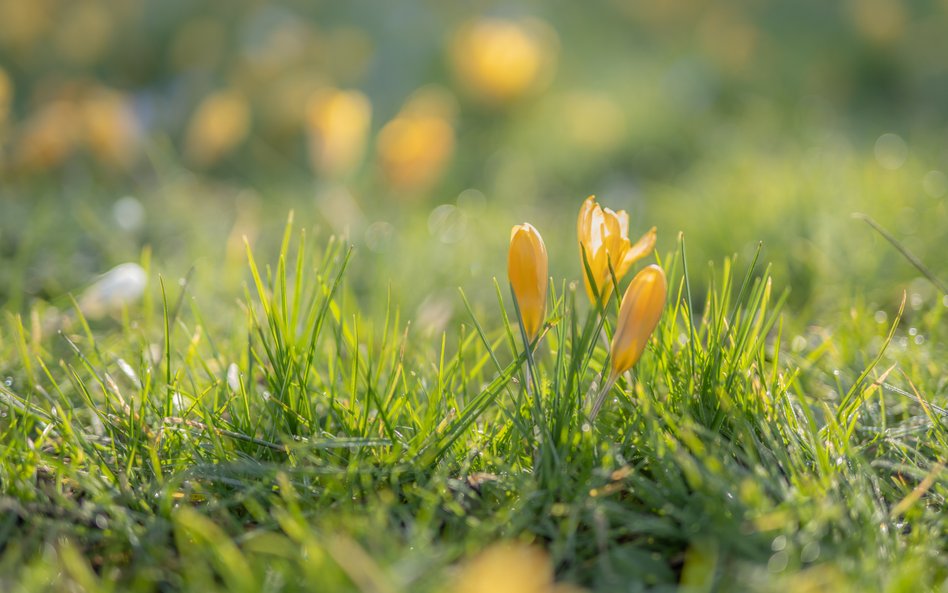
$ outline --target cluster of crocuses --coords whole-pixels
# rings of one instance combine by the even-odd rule
[[[654,226],[633,245],[628,238],[628,214],[622,210],[616,212],[598,205],[591,195],[583,203],[578,216],[578,241],[587,293],[594,307],[603,315],[612,292],[633,264],[650,254],[657,240]],[[638,362],[660,318],[666,299],[667,285],[663,269],[653,264],[644,268],[633,277],[623,295],[610,350],[610,374],[591,409],[589,418],[595,418],[607,394],[619,376],[630,369]],[[529,223],[513,226],[508,257],[508,274],[528,348],[534,347],[545,320],[549,276],[547,253],[541,234]]]

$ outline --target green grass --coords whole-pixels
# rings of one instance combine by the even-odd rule
[[[948,591],[948,374],[948,232],[948,68],[948,2],[941,0],[766,3],[747,1],[396,3],[0,0],[0,592],[357,591],[361,593],[515,593],[469,588],[484,550],[507,550],[509,563],[484,573],[509,586],[538,553],[559,581],[597,592]],[[604,319],[590,312],[576,248],[575,211],[590,192],[605,206],[629,211],[633,237],[658,226],[657,255],[669,278],[668,308],[638,367],[618,380],[594,422],[586,416],[601,386],[617,309],[611,301]],[[548,28],[549,80],[505,105],[480,102],[452,58],[459,27],[487,16]],[[431,187],[399,189],[379,156],[381,134],[414,94],[436,90],[454,149]],[[365,154],[344,173],[310,165],[309,94],[326,87],[361,91],[372,105]],[[504,269],[510,227],[527,220],[543,232],[552,276],[547,324],[536,352],[525,353]],[[214,165],[190,159],[188,121],[211,92],[235,92],[247,101],[247,135]],[[100,316],[86,305],[99,274],[129,261],[140,263],[149,282],[141,298]],[[109,97],[125,104],[129,113],[100,114]]]
[[[277,245],[278,228],[239,263],[200,267],[180,283],[152,267],[149,250],[142,257],[151,281],[143,301],[103,319],[88,320],[67,301],[9,308],[0,327],[0,489],[0,589],[7,591],[451,591],[460,564],[496,540],[529,541],[549,551],[558,579],[601,591],[774,591],[851,590],[918,591],[943,587],[948,575],[944,460],[948,437],[941,366],[945,340],[944,306],[898,308],[883,318],[871,304],[853,301],[831,327],[782,313],[787,295],[757,256],[722,259],[705,268],[682,241],[659,257],[669,277],[669,304],[649,348],[631,376],[621,377],[594,423],[587,421],[587,403],[601,381],[614,310],[601,325],[576,278],[554,274],[547,325],[534,356],[525,355],[506,286],[462,286],[452,305],[457,313],[443,332],[416,328],[393,296],[411,277],[373,286],[360,271],[376,256],[318,231],[304,232],[289,224]]]

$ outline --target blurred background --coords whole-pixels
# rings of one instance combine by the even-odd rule
[[[588,2],[321,2],[240,0],[0,0],[0,301],[16,312],[37,301],[62,302],[118,263],[146,260],[171,278],[195,269],[194,284],[227,298],[227,312],[247,279],[243,236],[271,262],[289,210],[295,210],[296,226],[316,229],[316,242],[338,233],[356,245],[351,277],[354,298],[383,307],[390,293],[419,327],[441,330],[459,310],[458,285],[489,307],[493,298],[492,277],[502,278],[510,226],[529,219],[547,239],[555,279],[579,280],[574,217],[583,198],[596,193],[602,205],[629,210],[633,240],[653,225],[659,226],[658,253],[667,257],[683,232],[696,284],[708,281],[706,263],[736,253],[744,266],[762,241],[762,261],[773,263],[777,287],[790,290],[790,306],[801,312],[838,315],[855,300],[891,311],[909,289],[912,307],[942,306],[941,296],[853,212],[866,212],[878,220],[944,278],[948,278],[948,51],[948,0],[858,0],[775,3],[752,0],[603,0]]]

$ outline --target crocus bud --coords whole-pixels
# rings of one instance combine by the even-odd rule
[[[665,304],[667,288],[666,278],[661,268],[653,264],[640,271],[632,280],[625,292],[621,304],[616,329],[611,346],[611,374],[614,378],[632,368],[638,361],[644,351],[649,338],[657,325]]]
[[[529,223],[513,226],[508,257],[508,276],[520,313],[526,338],[531,342],[537,336],[544,321],[548,280],[548,258],[544,243],[538,231]]]

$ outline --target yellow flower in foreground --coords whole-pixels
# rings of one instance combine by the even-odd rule
[[[580,208],[577,225],[581,263],[584,255],[597,289],[594,291],[584,265],[583,274],[587,292],[591,301],[596,302],[595,293],[599,294],[600,302],[605,302],[611,294],[613,287],[610,264],[618,282],[632,265],[653,251],[656,239],[656,230],[654,226],[633,245],[628,238],[628,213],[623,210],[615,212],[608,208],[604,209],[595,202],[595,196],[589,196]]]
[[[615,332],[611,346],[611,374],[615,377],[632,368],[638,361],[644,351],[649,338],[657,325],[665,304],[667,288],[666,278],[661,268],[653,264],[643,269],[633,278],[623,296]]]
[[[555,583],[553,567],[548,554],[540,548],[524,544],[500,543],[491,546],[463,565],[452,593],[581,593],[586,590],[567,584]]]
[[[545,317],[546,298],[548,282],[548,257],[544,243],[538,231],[529,223],[513,226],[508,255],[508,276],[519,309],[527,339],[532,342],[539,332]]]

